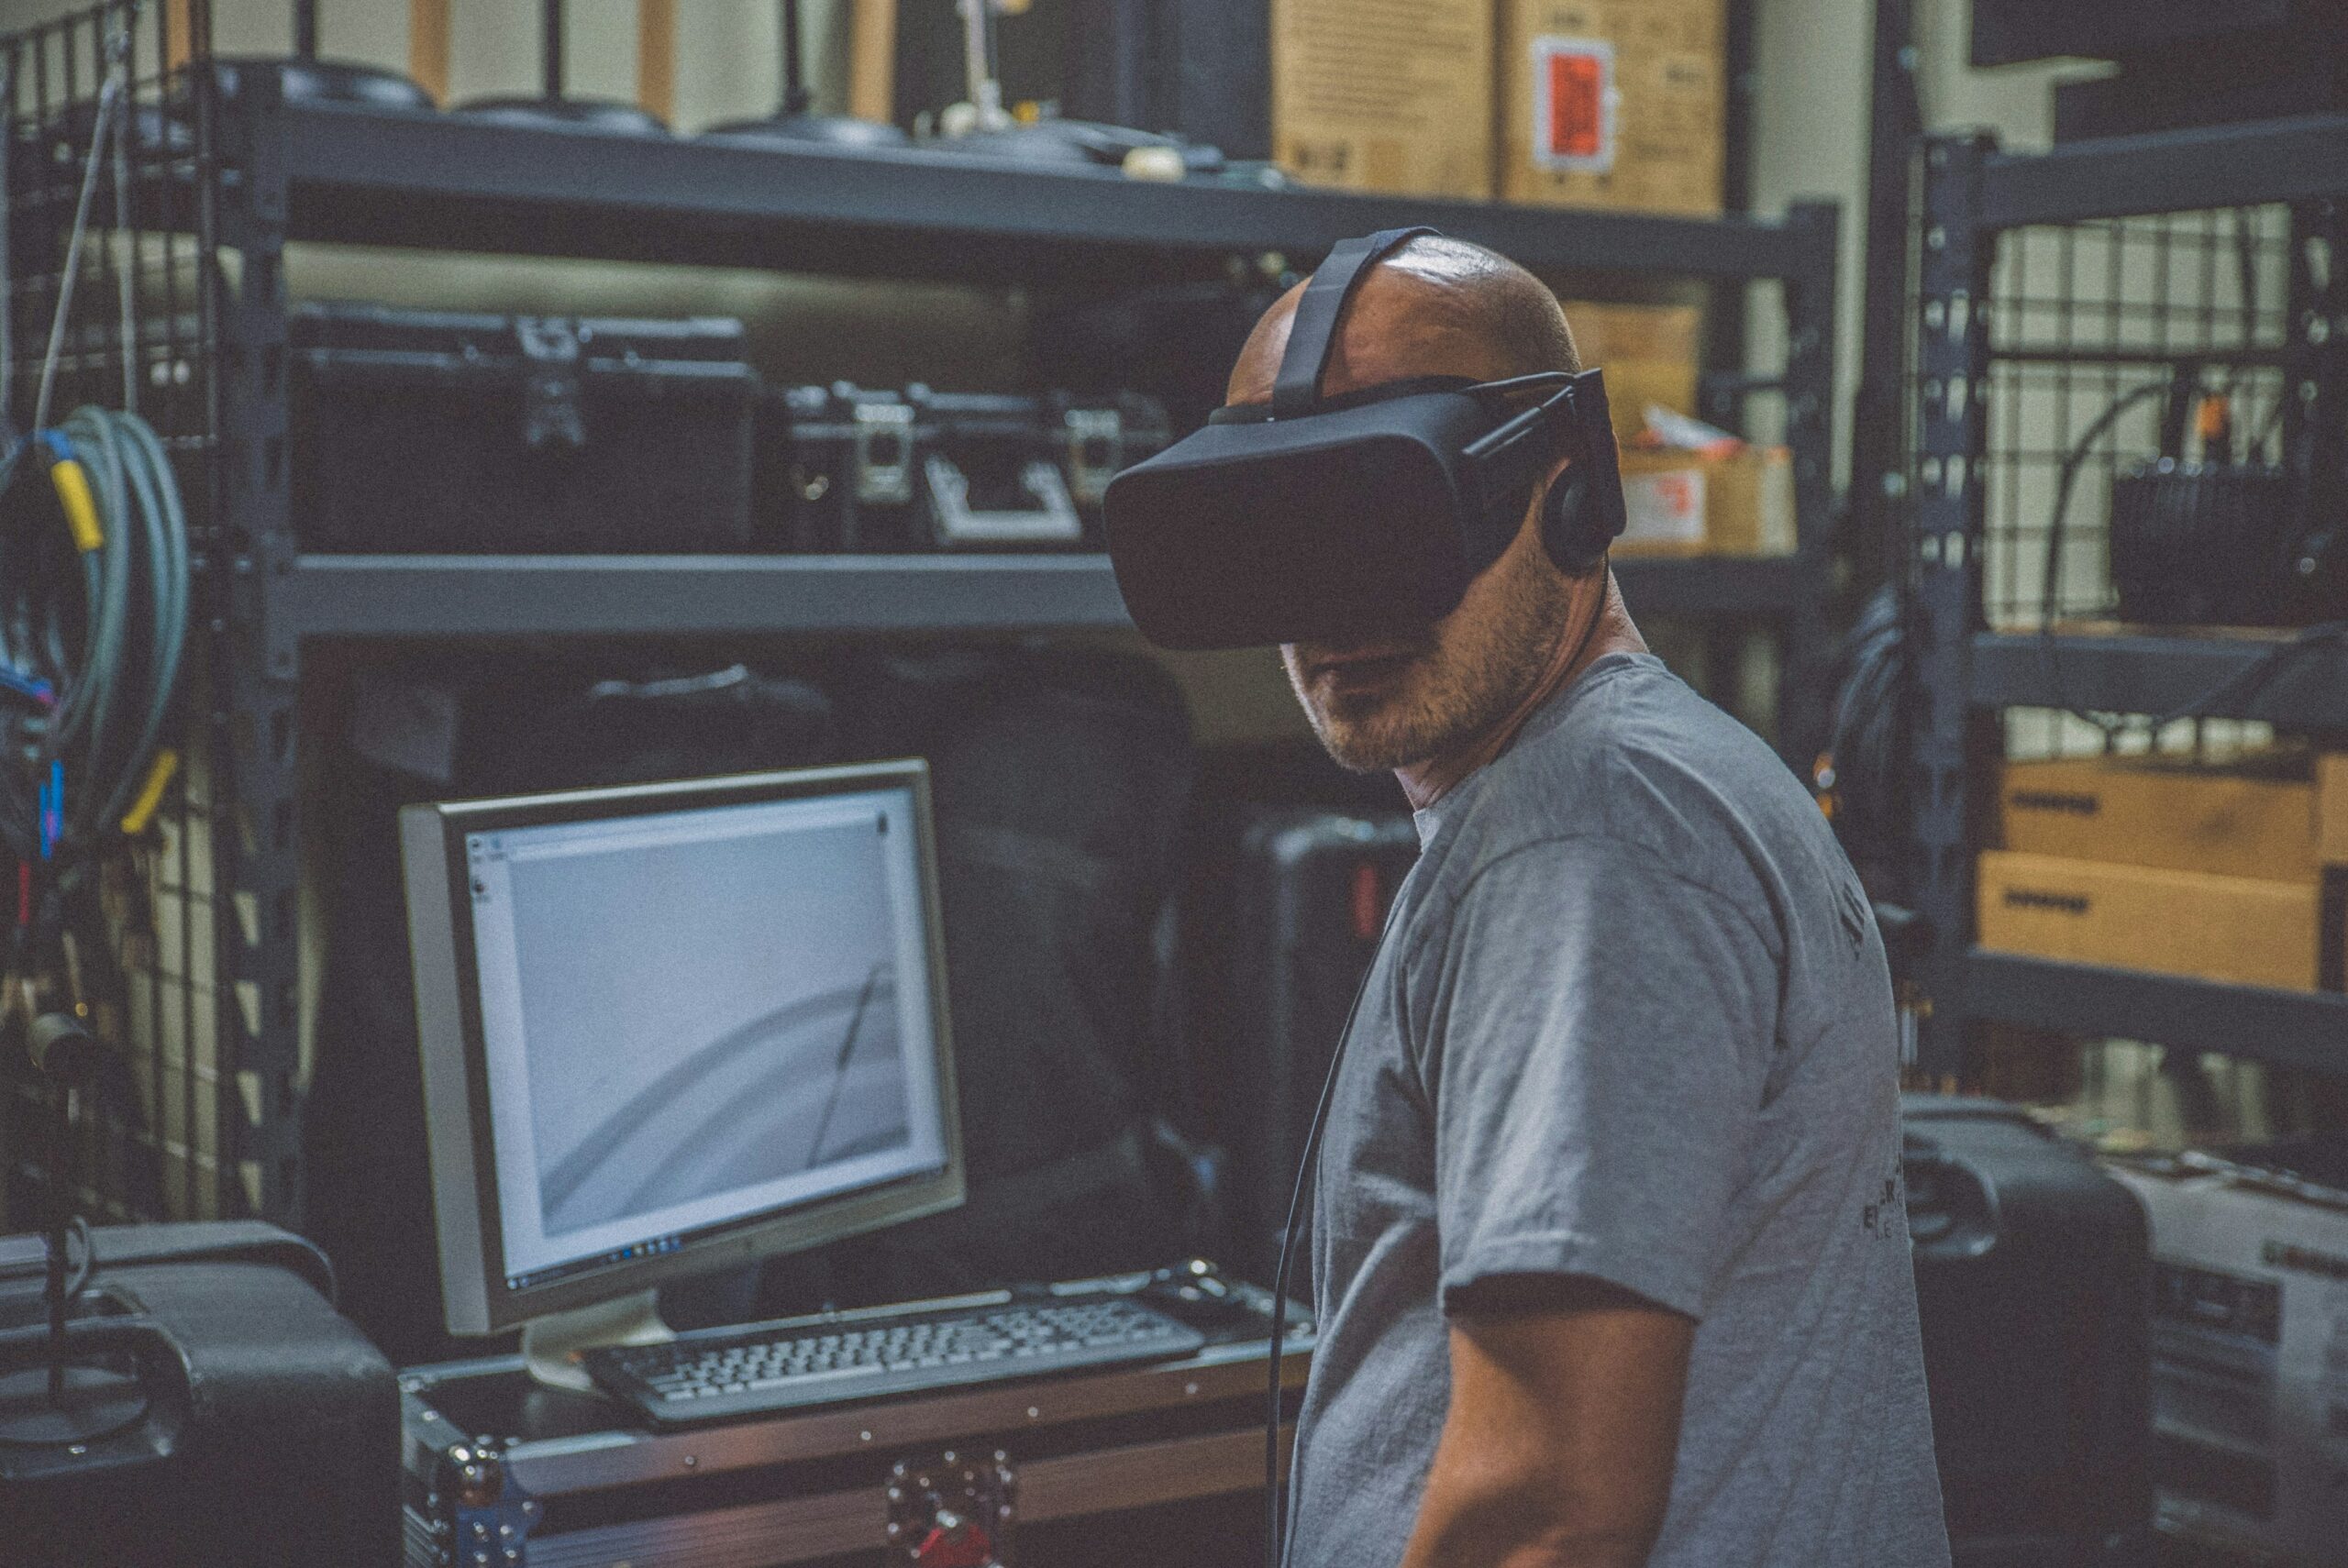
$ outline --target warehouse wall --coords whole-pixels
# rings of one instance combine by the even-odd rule
[[[1874,0],[1751,0],[1755,8],[1753,206],[1759,214],[1781,214],[1789,202],[1810,196],[1832,197],[1844,205],[1838,357],[1837,472],[1847,472],[1851,394],[1856,380],[1863,282]],[[2099,73],[2110,68],[2088,61],[1975,71],[1967,63],[1971,0],[1914,0],[1919,90],[1927,127],[1936,130],[1977,126],[1994,130],[2012,149],[2043,148],[2051,139],[2051,88],[2063,76]],[[1751,326],[1759,363],[1781,352],[1782,324],[1774,311],[1756,311]]]

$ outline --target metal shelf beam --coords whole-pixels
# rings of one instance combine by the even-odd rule
[[[2278,1066],[2348,1075],[2348,996],[2264,988],[1976,950],[1966,967],[1964,1006],[1972,1016],[2090,1037],[2119,1037],[2253,1058]]]
[[[1150,278],[1220,277],[1228,255],[1278,252],[1312,259],[1341,238],[1389,226],[1428,223],[1547,271],[1658,271],[1685,277],[1795,278],[1815,264],[1813,236],[1789,223],[1545,209],[1298,188],[1281,190],[1134,181],[1108,170],[1032,168],[914,149],[861,153],[486,123],[460,115],[384,111],[334,104],[290,104],[275,111],[291,237],[466,250],[751,266],[790,271],[998,281],[1090,278],[1127,287]]]
[[[287,635],[421,638],[434,636],[707,635],[1007,630],[1035,627],[1126,628],[1130,625],[1105,556],[575,556],[571,557],[303,555],[275,590],[282,631]],[[1792,613],[1801,569],[1795,559],[1625,559],[1615,566],[1627,600],[1640,613],[1778,618]]]
[[[281,610],[296,635],[396,637],[952,631],[1129,624],[1105,558],[1095,556],[304,556],[279,591]]]
[[[1980,217],[1983,226],[1995,229],[2338,196],[2348,179],[2348,116],[2309,116],[2268,122],[2078,142],[2041,153],[2001,153],[1989,156],[1983,169]]]
[[[2176,711],[2243,674],[2278,647],[2278,640],[2128,634],[2056,635],[2060,696],[2040,635],[1986,633],[1973,639],[1971,701],[1977,708],[2072,706],[2112,712],[2156,714]],[[2305,729],[2348,729],[2348,646],[2334,644],[2289,654],[2273,676],[2243,699],[2217,705],[2210,716],[2257,719]]]

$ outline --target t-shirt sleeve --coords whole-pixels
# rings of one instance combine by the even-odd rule
[[[1725,1217],[1747,1154],[1777,1024],[1778,966],[1760,922],[1723,894],[1681,878],[1648,850],[1598,834],[1542,842],[1492,861],[1468,885],[1445,928],[1411,956],[1405,978],[1434,1122],[1443,1296],[1448,1310],[1460,1292],[1501,1275],[1582,1275],[1700,1319],[1726,1259]]]

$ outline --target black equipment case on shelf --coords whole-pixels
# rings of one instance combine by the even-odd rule
[[[812,551],[884,552],[936,550],[1098,548],[1101,496],[1115,472],[1164,447],[1171,437],[1163,408],[1140,395],[944,393],[915,383],[900,392],[839,385],[792,388],[769,397],[760,447],[761,529],[783,548]]]
[[[1274,1269],[1298,1165],[1328,1066],[1354,996],[1376,952],[1387,910],[1420,851],[1415,828],[1406,812],[1350,813],[1306,808],[1268,808],[1253,815],[1241,841],[1233,917],[1230,1079],[1246,1088],[1229,1104],[1236,1219],[1245,1240],[1241,1265],[1268,1278]]]
[[[885,1562],[1015,1564],[1019,1568],[1111,1568],[1260,1561],[1269,1294],[1194,1263],[1176,1269],[1051,1288],[1062,1296],[1133,1291],[1204,1331],[1209,1346],[1181,1360],[781,1413],[694,1429],[656,1430],[614,1401],[534,1386],[516,1357],[419,1368],[404,1375],[407,1568],[762,1568],[788,1563],[875,1568]],[[1292,1327],[1281,1372],[1292,1401],[1305,1378],[1311,1335]],[[958,1538],[943,1509],[984,1530],[985,1540]]]
[[[139,1568],[388,1568],[399,1556],[400,1432],[397,1388],[390,1364],[330,1305],[331,1272],[315,1246],[264,1223],[234,1221],[96,1228],[96,1268],[72,1316],[83,1324],[102,1323],[138,1376],[149,1408],[135,1426],[75,1448],[0,1444],[0,1562],[34,1565],[136,1564]],[[42,1323],[42,1243],[34,1237],[0,1238],[0,1331]],[[43,1364],[40,1347],[13,1343],[0,1353],[0,1372]]]
[[[2293,502],[2294,480],[2284,468],[2161,460],[2123,469],[2111,481],[2109,540],[2111,576],[2121,620],[2141,624],[2254,626],[2289,624],[2289,601],[2299,581],[2298,564],[2304,555]]]
[[[1904,1175],[1938,1460],[1956,1568],[2132,1568],[2152,1562],[2149,1232],[2141,1204],[2087,1155],[2011,1108],[1993,1101],[1916,1096],[1906,1099]]]
[[[758,378],[745,360],[742,324],[730,320],[629,321],[412,312],[365,304],[310,304],[292,311],[292,480],[294,527],[304,547],[323,552],[660,553],[740,550],[749,544],[753,413]]]

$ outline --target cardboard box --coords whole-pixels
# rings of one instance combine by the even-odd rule
[[[2311,1565],[2348,1565],[2342,1498],[2348,1498],[2348,1193],[2258,1170],[2188,1162],[2110,1167],[2146,1207],[2154,1257],[2152,1339],[2156,1482],[2164,1526],[2201,1540]]]
[[[2101,756],[2007,764],[1999,785],[1998,823],[1999,845],[2006,850],[2273,880],[2312,881],[2319,868],[2319,786],[2306,753],[2255,753],[2222,767],[2176,756]],[[2348,794],[2348,767],[2332,779],[2333,790]]]
[[[1500,194],[1511,202],[1711,215],[1722,211],[1725,111],[1725,0],[1500,0]]]
[[[1611,419],[1618,438],[1627,442],[1645,430],[1645,408],[1656,403],[1684,414],[1697,415],[1702,311],[1693,304],[1634,304],[1567,301],[1563,306],[1583,368],[1603,368]]]
[[[2299,990],[2318,989],[2321,974],[2320,892],[2317,884],[2233,877],[2004,851],[1988,851],[1979,856],[1977,888],[1977,942],[1985,948],[2051,958],[2192,977],[2222,982]]]
[[[1789,452],[1782,447],[1744,447],[1722,458],[1681,450],[1625,450],[1620,455],[1628,526],[1613,548],[1623,556],[1769,556],[1791,554],[1797,547]]]
[[[1287,171],[1315,184],[1400,193],[1482,198],[1491,194],[1493,28],[1490,0],[1271,0],[1273,158]]]

